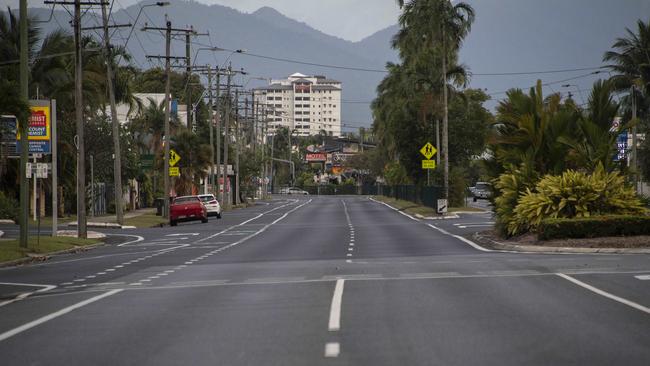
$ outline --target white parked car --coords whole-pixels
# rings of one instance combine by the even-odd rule
[[[309,193],[308,192],[298,188],[292,187],[288,187],[290,188],[285,188],[280,191],[280,194],[295,195],[309,195]]]
[[[213,215],[220,219],[222,211],[221,207],[218,201],[213,194],[203,194],[198,196],[201,201],[207,208],[208,216]]]

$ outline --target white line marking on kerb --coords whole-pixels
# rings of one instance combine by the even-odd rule
[[[327,357],[334,358],[339,356],[340,352],[340,344],[337,342],[330,342],[325,345],[325,357]]]
[[[340,320],[341,312],[342,298],[344,287],[344,279],[338,279],[336,282],[335,289],[333,295],[330,311],[329,323],[328,328],[329,331],[336,331],[340,330]]]
[[[40,318],[8,331],[0,334],[0,341],[3,341],[18,334],[44,323],[61,316],[66,314],[72,311],[97,301],[120,292],[124,290],[120,289],[116,289],[111,291],[110,291],[75,304]]]
[[[636,309],[646,313],[650,315],[650,308],[644,306],[626,299],[617,296],[599,289],[581,281],[570,276],[566,275],[562,273],[556,273],[556,275],[565,279],[575,284],[602,296],[618,302]]]

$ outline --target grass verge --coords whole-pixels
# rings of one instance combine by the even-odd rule
[[[438,216],[437,212],[432,208],[416,204],[412,202],[403,200],[398,200],[393,198],[382,196],[373,196],[373,198],[377,200],[388,204],[400,210],[401,211],[412,215],[419,214],[423,216]]]
[[[169,223],[167,220],[161,216],[157,216],[154,214],[144,214],[135,217],[129,218],[124,219],[124,225],[130,226],[134,226],[138,228],[146,228],[157,227],[163,224]]]
[[[0,263],[28,257],[31,254],[46,254],[77,247],[81,247],[99,243],[100,241],[96,239],[82,239],[67,237],[48,237],[42,236],[38,242],[36,237],[29,237],[28,248],[20,248],[18,240],[0,240]]]

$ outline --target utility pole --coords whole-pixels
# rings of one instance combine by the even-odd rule
[[[81,37],[81,0],[76,0],[74,6],[74,18],[73,22],[74,26],[75,54],[75,107],[77,136],[78,140],[77,154],[77,234],[79,238],[87,238],[86,215],[85,192],[85,153],[84,132],[83,109],[83,99],[82,101],[83,90],[82,85],[83,73]]]
[[[208,63],[207,67],[208,81],[208,99],[209,121],[209,130],[210,152],[210,174],[208,182],[212,184],[213,194],[214,192],[214,167],[215,163],[214,158],[215,158],[214,137],[213,131],[214,115],[213,106],[212,83],[212,70],[210,65]]]
[[[171,38],[173,33],[180,33],[195,32],[191,29],[184,29],[172,28],[172,22],[166,19],[166,28],[145,26],[142,31],[152,30],[165,32],[166,47],[165,56],[156,56],[146,55],[147,58],[165,59],[165,72],[166,76],[165,89],[165,110],[164,133],[164,158],[163,156],[164,166],[163,178],[164,180],[164,199],[165,197],[163,217],[169,218],[170,193],[171,189],[171,182],[169,172],[169,164],[171,137],[170,125],[171,109],[171,86],[170,82],[171,74],[171,59],[188,61],[186,57],[171,56]]]
[[[232,70],[230,65],[227,70],[227,83],[225,119],[224,130],[224,157],[222,175],[223,175],[224,189],[222,199],[224,203],[226,208],[230,208],[231,204],[231,199],[230,194],[233,188],[225,182],[228,178],[228,173],[227,169],[228,165],[228,161],[229,135],[231,107],[231,96],[230,92],[232,75]],[[230,188],[227,193],[226,188]]]
[[[26,167],[28,160],[29,149],[28,140],[28,118],[19,121],[21,150],[20,165],[20,215],[19,219],[20,229],[20,247],[24,248],[28,248],[28,231],[29,199],[28,180],[26,174]],[[20,0],[19,8],[20,46],[20,95],[24,102],[29,101],[28,84],[28,33],[27,10],[27,0]]]
[[[221,174],[220,171],[221,163],[220,165],[221,157],[221,115],[220,88],[220,71],[217,65],[216,72],[216,101],[217,105],[216,122],[216,162],[217,166],[216,179],[216,197],[219,197],[221,195],[221,203],[224,204],[223,197],[221,194],[220,183],[220,178]]]
[[[239,169],[240,147],[240,131],[241,121],[239,117],[239,91],[237,88],[235,91],[235,124],[236,122],[235,131],[235,192],[235,203],[238,205],[240,202]]]
[[[105,50],[106,54],[106,61],[107,81],[111,113],[114,153],[114,180],[115,198],[116,220],[119,225],[124,225],[123,212],[123,203],[122,184],[121,163],[120,132],[120,123],[118,117],[116,105],[114,86],[113,82],[114,76],[112,61],[112,56],[109,31],[109,22],[107,10],[107,4],[102,4],[102,12]]]
[[[637,134],[637,110],[636,93],[636,89],[633,84],[631,88],[632,106],[632,154],[631,161],[632,169],[634,180],[634,189],[638,194],[638,167]]]
[[[445,29],[443,25],[442,30],[442,70],[443,92],[443,100],[444,110],[442,128],[442,149],[444,165],[443,174],[443,182],[444,198],[449,200],[449,160],[448,137],[448,94],[446,74],[447,74],[447,54]]]

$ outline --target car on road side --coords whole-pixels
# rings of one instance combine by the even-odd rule
[[[201,220],[203,224],[208,222],[208,212],[206,207],[198,196],[182,196],[174,199],[170,206],[170,226],[176,226],[178,222]]]
[[[306,191],[298,188],[292,187],[288,187],[290,188],[285,188],[280,191],[280,194],[295,195],[308,195],[310,194]]]
[[[206,207],[208,214],[208,216],[213,215],[220,219],[222,213],[222,209],[216,197],[212,194],[199,194],[198,197]]]
[[[486,182],[477,182],[473,188],[473,189],[469,188],[472,193],[473,197],[473,201],[475,202],[479,199],[487,199],[491,197],[492,195],[492,187],[490,183]]]

